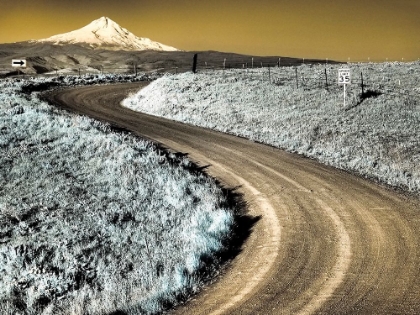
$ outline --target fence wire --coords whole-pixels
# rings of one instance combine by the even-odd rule
[[[336,92],[344,88],[338,84],[338,68],[351,68],[351,83],[347,87],[347,93],[370,93],[374,92],[383,93],[405,93],[404,89],[410,89],[420,93],[420,75],[419,70],[420,62],[413,62],[409,64],[400,62],[374,63],[354,63],[332,64],[308,63],[295,66],[276,63],[228,63],[223,61],[216,64],[203,61],[197,66],[197,74],[211,75],[232,80],[258,80],[268,83],[274,87],[287,86],[292,86],[297,89],[307,90],[322,89]],[[141,67],[134,66],[126,67],[80,67],[53,71],[41,74],[14,74],[10,76],[23,78],[45,76],[75,76],[109,74],[115,74],[141,76],[147,74],[173,75],[192,71],[192,67],[161,67],[153,70],[151,64]],[[392,69],[406,69],[406,73]]]

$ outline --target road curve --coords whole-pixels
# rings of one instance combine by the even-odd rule
[[[208,165],[207,172],[229,187],[239,187],[249,205],[250,215],[262,217],[253,228],[253,232],[244,244],[243,249],[220,278],[187,303],[174,310],[172,314],[213,314],[285,314],[335,314],[420,314],[420,203],[418,199],[402,195],[350,174],[320,164],[314,161],[244,139],[135,112],[120,106],[120,101],[129,93],[139,89],[142,83],[84,87],[53,92],[48,97],[52,102],[68,109],[119,125],[175,151],[187,153],[191,159],[200,165]]]

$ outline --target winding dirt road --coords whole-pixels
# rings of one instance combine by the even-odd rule
[[[52,102],[64,107],[126,128],[176,151],[187,153],[192,160],[202,166],[209,165],[207,172],[229,187],[237,187],[249,204],[250,216],[263,216],[255,225],[241,252],[233,261],[220,278],[188,303],[174,310],[173,314],[254,314],[297,314],[301,315],[312,314],[420,314],[420,202],[416,199],[404,196],[352,175],[320,164],[311,160],[244,139],[134,112],[120,106],[120,102],[128,93],[139,89],[142,84],[126,84],[122,85],[94,86],[53,92],[49,97]]]

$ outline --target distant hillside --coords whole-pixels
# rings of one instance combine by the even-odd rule
[[[78,73],[79,68],[82,73],[88,72],[92,73],[109,72],[133,72],[136,64],[138,71],[150,71],[185,72],[191,70],[194,53],[198,53],[198,71],[208,68],[222,69],[224,64],[226,68],[235,68],[252,67],[252,57],[254,67],[269,66],[277,66],[280,57],[276,56],[268,57],[251,56],[238,54],[213,51],[192,52],[178,51],[155,51],[151,50],[141,51],[115,51],[98,48],[94,49],[76,44],[64,45],[57,45],[49,43],[22,42],[13,44],[0,44],[0,75],[10,75],[15,73],[16,69],[11,66],[12,59],[27,58],[27,68],[22,71],[28,74],[40,74],[54,71]],[[297,58],[281,57],[281,66],[300,65],[303,59]],[[325,60],[305,60],[305,63],[325,63]]]

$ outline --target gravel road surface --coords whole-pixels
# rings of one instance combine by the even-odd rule
[[[420,200],[406,196],[350,174],[280,150],[244,139],[135,112],[119,105],[122,99],[146,84],[137,83],[102,86],[93,86],[56,91],[48,96],[51,102],[73,111],[108,121],[178,152],[188,153],[189,158],[201,166],[208,166],[206,171],[229,187],[237,187],[249,205],[249,215],[260,218],[240,252],[217,281],[206,288],[190,301],[174,310],[173,314],[215,315],[220,314],[303,314],[381,314],[420,314]]]

